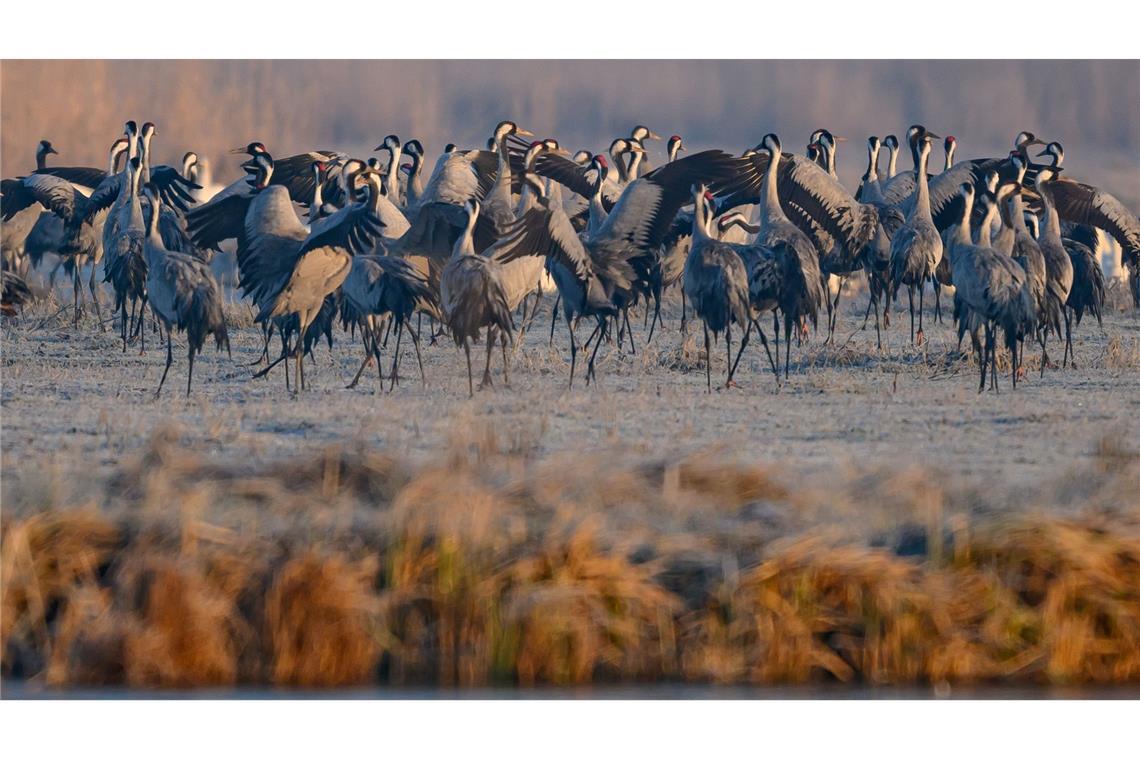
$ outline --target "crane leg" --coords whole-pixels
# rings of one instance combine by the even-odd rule
[[[1072,316],[1069,309],[1065,306],[1064,310],[1065,328],[1065,334],[1066,344],[1062,367],[1067,367],[1069,361],[1075,361],[1075,357],[1072,350],[1071,331],[1072,333]]]
[[[653,318],[649,328],[649,334],[646,342],[647,346],[652,340],[656,324],[660,321],[661,296],[660,292],[654,296],[655,300]]]
[[[910,318],[910,337],[913,346],[915,337],[915,328],[914,319],[915,315],[914,310],[914,286],[908,285],[909,312]]]
[[[122,351],[125,355],[127,347],[127,334],[128,330],[127,326],[128,320],[126,299],[124,298],[121,303],[120,308],[121,315],[120,320],[120,328],[122,343]],[[132,299],[131,306],[131,316],[132,322],[135,304]]]
[[[681,295],[682,306],[681,325],[681,331],[682,335],[687,334],[687,305],[685,295],[682,288]]]
[[[412,330],[410,326],[406,327],[412,340],[416,355],[417,361],[421,375],[421,382],[426,388],[426,375],[424,369],[420,347],[420,342],[418,332]]]
[[[493,387],[493,381],[490,372],[490,367],[496,335],[494,326],[488,326],[485,337],[486,347],[486,362],[482,380],[478,388],[482,390],[488,387]]]
[[[1007,347],[1011,354],[1011,380],[1014,391],[1017,387],[1018,353],[1018,345],[1016,335],[1012,330],[1007,330],[1005,334]]]
[[[501,347],[503,364],[504,384],[506,387],[510,387],[509,374],[509,365],[507,349],[508,339],[507,333],[501,331],[500,336],[500,343]]]
[[[80,310],[79,312],[81,291],[80,282],[80,269],[78,265],[78,257],[74,260],[76,265],[73,270],[73,327],[78,327]]]
[[[735,361],[730,370],[726,387],[733,383],[733,378],[742,355],[749,342],[750,334],[753,324],[753,320],[749,320],[745,333],[741,341],[741,345]]]
[[[779,373],[767,340],[766,336],[756,320],[752,320],[752,324],[758,332],[763,346],[766,352],[771,367],[776,378],[777,384],[779,381]]]
[[[88,282],[88,286],[92,299],[95,308],[96,316],[99,325],[100,333],[105,331],[102,321],[101,314],[101,307],[98,295],[95,276],[97,267],[96,263],[92,260],[91,271]]]
[[[979,394],[983,392],[985,388],[988,353],[987,347],[980,342],[975,331],[971,331],[971,337],[974,348],[978,351],[980,370],[980,383],[978,391]]]
[[[576,364],[577,345],[574,332],[571,327],[569,318],[567,316],[567,324],[571,345],[571,363],[569,384],[569,388],[572,389],[573,385],[573,380]]]
[[[350,389],[355,388],[366,366],[371,362],[373,354],[372,344],[370,340],[372,333],[371,325],[362,325],[362,330],[361,334],[364,351],[364,358],[357,372],[352,380],[345,388]]]
[[[187,382],[186,397],[189,398],[191,390],[195,352],[192,340],[187,335],[189,348],[188,351],[188,375]]]
[[[558,309],[561,299],[560,292],[557,296],[552,309],[552,316],[551,321],[550,336],[548,345],[552,347],[556,320]],[[573,335],[573,333],[570,323],[569,317],[567,317],[567,322],[568,328]],[[571,383],[572,381],[573,371],[571,374]]]
[[[991,324],[988,329],[987,340],[989,345],[990,357],[991,386],[995,393],[999,393],[998,384],[998,375],[996,365],[996,328]]]
[[[922,345],[924,341],[923,319],[924,301],[925,282],[919,286],[919,306],[918,313],[919,327],[917,335],[918,345]]]
[[[603,318],[598,327],[597,334],[597,338],[588,363],[587,372],[587,385],[592,378],[596,383],[595,362],[598,351],[603,342],[602,337],[605,333],[608,326],[608,318]]]
[[[159,397],[164,383],[173,360],[172,358],[171,331],[168,327],[167,332],[167,357],[165,367],[157,390],[155,394],[156,399]]]
[[[392,392],[398,381],[398,364],[400,356],[400,350],[403,328],[402,321],[396,325],[397,337],[397,341],[394,354],[389,392]]]
[[[841,300],[842,292],[846,281],[845,277],[841,277],[839,287],[835,296],[832,312],[832,318],[829,325],[829,332],[828,343],[832,341],[833,335],[837,326],[839,314],[839,305]]]
[[[725,389],[730,387],[733,366],[732,357],[731,324],[731,319],[726,322],[726,378]]]
[[[345,386],[348,389],[352,389],[356,387],[365,368],[372,361],[372,353],[370,347],[366,347],[363,360],[357,372],[351,382]]]
[[[790,363],[790,354],[792,323],[793,321],[790,315],[784,314],[784,321],[785,343],[785,360],[784,365],[785,379],[788,379]]]
[[[1045,369],[1048,362],[1048,356],[1046,348],[1048,333],[1048,326],[1046,325],[1040,332],[1039,340],[1042,351],[1042,355],[1040,371],[1040,377],[1043,378]]]
[[[704,332],[704,343],[706,354],[706,372],[707,390],[711,395],[711,363],[712,359],[709,333],[707,323],[707,321],[702,320]]]
[[[829,287],[830,275],[826,273],[821,273],[822,285],[822,290],[827,311],[828,337],[825,341],[825,345],[830,342],[832,315],[832,302]]]
[[[303,392],[306,388],[303,366],[304,356],[304,340],[308,325],[307,320],[301,319],[301,324],[296,341],[295,353],[296,355],[296,361],[295,388],[297,392]]]
[[[466,357],[469,385],[469,398],[473,396],[473,382],[471,362],[470,351],[468,340],[464,337],[463,341],[463,345]]]
[[[779,344],[780,324],[779,317],[776,311],[773,309],[773,323],[775,347],[775,360],[777,383],[779,385],[779,374],[780,360]]]
[[[634,344],[632,329],[629,318],[629,310],[627,306],[623,311],[624,321],[626,329],[626,333],[628,338],[631,354],[635,355],[636,351]],[[619,349],[620,347],[620,337],[619,339]]]
[[[147,307],[149,302],[145,293],[141,300],[139,314],[138,331],[140,343],[140,356],[145,353],[145,339],[146,329],[145,320]]]

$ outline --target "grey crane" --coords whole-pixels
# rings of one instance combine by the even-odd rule
[[[885,177],[889,180],[895,177],[897,173],[897,161],[899,150],[899,142],[895,135],[891,134],[884,137],[883,144],[888,150],[888,163]]]
[[[257,173],[256,164],[258,156],[270,156],[262,142],[252,142],[243,148],[235,148],[229,153],[249,155],[249,159],[242,166],[247,175],[221,189],[206,202],[186,212],[187,227],[196,246],[205,249],[215,249],[225,240],[238,238],[242,231],[253,177]],[[271,158],[273,167],[270,184],[284,186],[292,200],[303,205],[309,205],[315,193],[313,163],[318,161],[330,164],[348,159],[344,154],[330,150],[318,150],[295,155],[280,159]],[[232,203],[228,200],[235,195],[246,197],[246,202]]]
[[[713,337],[725,332],[727,353],[725,389],[732,387],[734,371],[747,344],[752,322],[749,305],[748,273],[742,260],[732,247],[712,235],[709,226],[707,202],[713,198],[705,186],[699,185],[694,190],[694,214],[692,230],[692,243],[686,259],[683,278],[683,292],[703,324],[704,336],[707,390],[711,393],[711,372],[712,354],[709,334],[711,329]],[[735,323],[744,330],[736,361],[732,361],[731,325]]]
[[[1140,219],[1114,196],[1094,186],[1059,176],[1055,173],[1051,182],[1051,200],[1060,220],[1076,224],[1086,225],[1102,230],[1112,236],[1121,246],[1123,264],[1129,269],[1131,288],[1134,305],[1140,307]],[[1053,167],[1056,173],[1064,157],[1064,150],[1060,143],[1054,142],[1048,145],[1040,155],[1049,155],[1053,157]]]
[[[104,245],[106,252],[105,281],[111,282],[115,296],[114,309],[120,312],[120,331],[124,353],[128,342],[128,325],[127,306],[130,302],[132,319],[137,308],[140,312],[140,334],[144,334],[141,315],[147,304],[147,261],[145,251],[147,233],[139,193],[142,170],[141,160],[135,155],[127,164],[127,180],[123,185],[121,197],[112,208],[104,230],[106,239]]]
[[[949,135],[944,138],[943,148],[944,147],[945,160],[943,171],[949,171],[954,164],[953,158],[957,148],[957,140],[953,135]]]
[[[637,143],[643,150],[640,162],[634,168],[634,178],[640,177],[650,172],[653,168],[646,152],[644,142],[648,140],[660,141],[662,138],[647,127],[643,125],[637,125],[631,131],[630,136],[630,140]]]
[[[448,327],[457,346],[462,346],[466,355],[469,385],[469,395],[473,396],[474,390],[470,356],[470,341],[478,338],[481,331],[486,328],[487,361],[480,389],[493,385],[490,370],[491,359],[496,340],[501,337],[504,380],[509,385],[509,362],[507,354],[507,344],[513,337],[513,325],[506,295],[497,271],[498,264],[495,259],[476,255],[472,232],[480,213],[480,202],[471,199],[466,205],[468,221],[463,233],[454,245],[451,258],[443,269],[440,281],[440,304],[443,321]]]
[[[530,137],[534,134],[511,121],[506,120],[497,124],[492,137],[498,153],[498,170],[493,184],[487,193],[480,212],[501,228],[514,221],[514,202],[512,194],[512,173],[510,155],[507,144],[508,137]]]
[[[1048,360],[1045,344],[1050,330],[1060,339],[1065,335],[1071,335],[1071,318],[1066,306],[1073,283],[1073,264],[1061,238],[1060,222],[1052,191],[1053,181],[1059,170],[1049,167],[1038,169],[1034,184],[1042,200],[1044,221],[1037,241],[1043,254],[1046,268],[1046,291],[1042,343],[1042,376]],[[1070,340],[1066,340],[1065,359],[1068,353]],[[1062,319],[1066,325],[1064,335],[1061,330]]]
[[[860,250],[873,235],[877,224],[877,215],[873,207],[855,202],[821,167],[805,157],[784,155],[778,136],[768,133],[753,153],[744,157],[746,171],[729,185],[736,186],[743,180],[746,186],[729,195],[717,208],[722,211],[744,202],[758,202],[760,222],[754,243],[769,249],[786,246],[788,251],[779,307],[784,316],[785,351],[784,376],[789,376],[790,340],[793,326],[804,327],[809,319],[816,327],[823,298],[827,297],[823,292],[818,250],[829,250],[837,239],[850,250]],[[786,212],[789,208],[793,210],[795,222]],[[814,240],[804,227],[818,235]]]
[[[508,228],[496,249],[496,257],[506,261],[516,256],[540,254],[547,257],[547,267],[559,292],[564,315],[571,332],[571,384],[573,377],[577,349],[572,327],[578,316],[594,317],[598,324],[586,345],[597,337],[587,369],[587,382],[594,377],[595,358],[612,317],[623,314],[638,293],[646,292],[653,263],[680,208],[688,201],[693,184],[729,179],[739,168],[739,160],[721,151],[709,150],[667,164],[629,183],[610,213],[596,231],[588,229],[579,236],[565,213],[545,200]],[[605,167],[605,157],[595,157],[593,166]],[[593,184],[595,199],[599,196],[600,177]],[[544,171],[536,162],[536,171]]]
[[[214,336],[216,350],[226,349],[229,354],[230,346],[222,306],[221,291],[207,264],[199,258],[165,248],[159,230],[159,209],[161,202],[157,189],[148,184],[145,191],[155,211],[151,214],[144,246],[147,268],[146,285],[149,305],[166,331],[167,345],[167,357],[165,367],[154,397],[159,396],[173,360],[172,349],[173,331],[185,332],[187,336],[189,362],[186,395],[190,396],[195,355],[200,353],[208,336]]]
[[[900,285],[906,285],[908,291],[912,344],[916,339],[914,324],[914,293],[916,286],[919,291],[919,315],[917,340],[920,345],[924,338],[922,324],[923,299],[922,295],[927,281],[932,277],[943,253],[943,243],[931,216],[930,197],[926,170],[931,148],[931,140],[939,137],[919,126],[921,132],[918,137],[919,159],[915,169],[917,191],[916,200],[902,226],[894,235],[891,242],[891,266],[889,296],[894,298]]]
[[[1066,309],[1072,311],[1076,328],[1080,326],[1081,321],[1086,310],[1096,318],[1098,325],[1103,326],[1102,316],[1105,299],[1105,283],[1103,271],[1094,252],[1096,245],[1096,229],[1088,225],[1078,225],[1074,228],[1071,236],[1062,240],[1073,264],[1073,284],[1066,302]],[[1068,358],[1075,368],[1075,356],[1072,348],[1068,323],[1066,338]]]
[[[404,154],[411,157],[411,166],[405,182],[405,204],[409,207],[414,207],[418,205],[425,191],[423,175],[423,168],[425,155],[422,143],[417,139],[412,139],[403,145],[402,150]]]
[[[434,303],[434,295],[427,278],[404,259],[385,255],[360,254],[353,257],[350,271],[341,287],[343,302],[349,305],[360,323],[365,352],[364,360],[348,388],[355,387],[366,365],[374,357],[380,371],[380,319],[389,316],[395,325],[397,338],[391,373],[391,389],[397,384],[401,337],[405,326],[414,344],[422,382],[426,382],[420,350],[418,332],[406,324],[415,310]]]
[[[0,223],[0,250],[6,270],[25,277],[30,266],[24,246],[30,234],[44,212],[44,206],[29,196],[26,190],[20,187],[20,179],[4,179],[0,192],[3,196],[3,219]],[[47,156],[58,153],[49,141],[45,139],[37,143],[35,154],[37,172],[47,168]],[[10,207],[14,202],[13,193],[17,196],[23,193],[26,204],[17,211],[11,212]]]
[[[995,330],[1000,326],[1011,357],[1011,379],[1016,389],[1019,359],[1018,342],[1035,329],[1036,311],[1025,272],[1015,261],[988,247],[972,244],[970,233],[970,221],[975,195],[973,183],[963,183],[960,187],[962,210],[958,225],[952,237],[949,252],[959,311],[960,329],[972,323],[984,327],[986,344],[980,348],[975,337],[975,348],[979,350],[980,378],[979,393],[985,389],[987,366],[992,374],[991,387],[997,392],[997,380],[995,354]],[[985,200],[988,205],[997,201],[988,195]]]
[[[279,316],[296,315],[298,322],[298,334],[293,352],[296,359],[296,385],[299,392],[305,389],[303,362],[305,337],[309,327],[326,306],[326,299],[339,288],[348,275],[354,254],[368,252],[383,231],[383,225],[378,216],[378,206],[382,196],[381,179],[378,172],[366,170],[359,175],[365,177],[369,189],[368,200],[341,209],[311,231],[296,249],[286,258],[289,276],[266,287],[264,303],[255,320],[260,323]]]

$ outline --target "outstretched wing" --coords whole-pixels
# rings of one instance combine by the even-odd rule
[[[1080,224],[1085,224],[1105,230],[1124,248],[1126,260],[1140,258],[1140,219],[1112,195],[1093,186],[1066,179],[1060,179],[1050,184],[1058,214],[1061,219]]]
[[[14,181],[21,187],[17,187],[7,179],[3,187],[4,199],[3,219],[7,221],[17,212],[37,201],[68,224],[72,223],[85,206],[86,198],[67,180],[49,174],[33,174]]]
[[[489,249],[485,254],[497,261],[504,263],[528,256],[542,256],[556,261],[582,281],[587,279],[591,272],[591,262],[589,256],[566,214],[560,207],[536,206],[528,211],[505,231],[504,237]]]
[[[615,243],[626,243],[643,250],[659,246],[666,236],[675,216],[682,206],[691,201],[691,190],[694,185],[703,184],[707,185],[730,178],[737,170],[740,160],[720,150],[708,150],[669,163],[630,183],[625,189],[598,232],[596,239],[611,245]]]
[[[35,171],[37,174],[45,174],[58,177],[78,186],[90,189],[97,188],[108,176],[105,171],[92,167],[49,167]]]
[[[375,241],[383,233],[384,225],[366,204],[357,204],[337,211],[336,213],[319,222],[300,246],[299,255],[320,248],[329,248],[352,255],[367,253],[371,252]]]

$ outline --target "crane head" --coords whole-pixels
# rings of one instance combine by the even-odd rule
[[[401,151],[401,145],[398,136],[391,134],[384,138],[380,145],[376,146],[375,151],[387,150],[397,152]]]
[[[762,140],[760,144],[760,148],[774,154],[780,153],[783,150],[779,139],[777,135],[773,133],[768,133]]]
[[[149,121],[143,124],[140,134],[144,138],[148,138],[157,134],[155,124]]]
[[[640,142],[647,139],[652,140],[661,140],[661,137],[652,131],[647,127],[643,125],[638,125],[631,130],[631,139]]]
[[[231,149],[228,153],[235,154],[246,154],[252,157],[268,153],[264,145],[260,142],[252,142],[247,145],[248,146]]]
[[[58,154],[58,153],[54,148],[49,140],[43,139],[38,144],[37,152],[39,155]]]
[[[895,135],[889,134],[884,138],[883,142],[884,146],[893,151],[898,149],[899,144],[898,139]]]
[[[412,139],[403,145],[402,149],[404,153],[413,156],[422,157],[424,154],[423,146],[418,139]]]
[[[1014,146],[1018,151],[1023,151],[1035,145],[1045,145],[1044,141],[1040,140],[1034,133],[1027,131],[1022,131],[1015,137]]]
[[[1036,155],[1039,157],[1048,155],[1052,157],[1054,167],[1059,167],[1062,163],[1064,159],[1064,150],[1062,144],[1054,140],[1048,144],[1043,151]]]

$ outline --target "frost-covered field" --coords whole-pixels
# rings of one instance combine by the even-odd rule
[[[833,347],[814,335],[802,348],[793,346],[791,378],[777,389],[758,340],[753,339],[738,373],[739,388],[706,394],[698,328],[691,323],[687,340],[679,332],[679,303],[674,293],[667,302],[665,326],[647,347],[639,313],[635,317],[636,355],[605,344],[598,355],[599,385],[587,387],[580,376],[567,391],[569,340],[561,323],[549,347],[550,298],[513,355],[510,388],[502,384],[497,350],[493,366],[496,386],[469,399],[463,354],[445,339],[423,350],[428,384],[422,386],[408,340],[395,392],[380,391],[374,368],[367,369],[357,389],[345,390],[361,359],[361,343],[338,331],[332,351],[323,342],[305,369],[311,389],[296,397],[286,392],[279,366],[268,379],[251,380],[262,341],[243,304],[231,305],[233,358],[208,350],[198,362],[192,398],[184,399],[186,363],[183,345],[176,339],[174,365],[160,400],[153,397],[165,357],[156,335],[149,335],[144,356],[134,345],[123,354],[111,325],[101,332],[92,317],[76,328],[50,297],[3,326],[3,465],[6,478],[53,463],[97,469],[115,464],[167,423],[177,423],[190,446],[209,456],[277,459],[341,442],[429,458],[467,424],[488,422],[527,450],[541,454],[609,446],[647,454],[682,454],[716,445],[748,459],[787,462],[810,472],[846,466],[918,465],[960,473],[965,478],[1032,479],[1084,463],[1105,434],[1140,443],[1140,318],[1135,312],[1112,308],[1102,329],[1087,319],[1075,333],[1077,367],[1037,374],[1038,349],[1027,349],[1028,379],[1013,393],[1007,374],[1000,377],[1001,392],[977,394],[977,365],[955,354],[952,326],[933,322],[929,298],[925,349],[909,346],[906,312],[896,313],[882,352],[876,351],[873,326],[861,331],[865,299],[858,294],[846,298]],[[724,382],[724,343],[714,350],[713,380]],[[484,352],[478,345],[473,351],[478,383]]]

